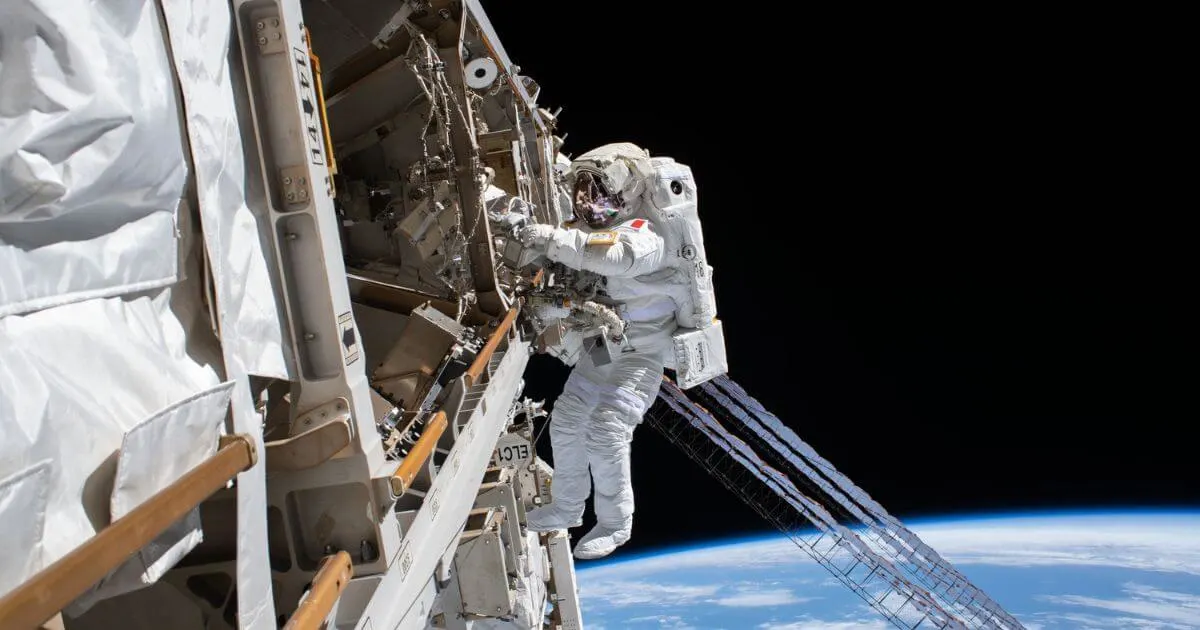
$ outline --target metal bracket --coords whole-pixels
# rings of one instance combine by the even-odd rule
[[[265,443],[267,468],[270,471],[283,470],[301,470],[315,467],[325,462],[350,444],[351,438],[348,413],[332,422],[327,422],[295,436]]]
[[[272,17],[259,20],[255,23],[255,40],[258,46],[259,52],[263,56],[285,52],[287,48],[286,40],[283,35],[283,28],[279,17]]]
[[[387,44],[398,31],[408,23],[408,18],[415,11],[414,3],[411,2],[401,6],[399,10],[395,12],[391,18],[381,29],[371,43],[378,49],[382,49],[387,48]]]
[[[310,201],[312,194],[307,165],[281,168],[280,174],[285,205],[307,205]]]
[[[292,422],[290,428],[290,435],[295,435],[306,432],[314,428],[331,421],[349,419],[349,403],[345,398],[339,397],[297,416]]]

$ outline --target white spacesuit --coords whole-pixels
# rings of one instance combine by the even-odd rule
[[[633,434],[660,389],[664,366],[673,366],[672,340],[682,307],[691,316],[693,300],[690,286],[696,284],[680,272],[680,237],[672,238],[654,219],[662,216],[655,208],[671,207],[655,194],[687,196],[694,209],[694,191],[689,170],[664,157],[651,160],[645,151],[629,143],[606,145],[573,161],[567,178],[573,189],[574,220],[569,228],[540,225],[527,226],[521,234],[525,244],[564,266],[605,276],[605,294],[627,324],[626,341],[609,363],[600,365],[584,351],[554,406],[550,428],[555,470],[552,487],[552,503],[528,513],[528,528],[545,532],[580,525],[589,489],[588,467],[595,486],[594,505],[598,523],[576,546],[575,555],[581,559],[606,556],[630,538],[634,505],[630,465],[630,447]]]

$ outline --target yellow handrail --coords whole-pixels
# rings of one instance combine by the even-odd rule
[[[414,446],[402,461],[390,479],[390,485],[394,496],[399,497],[407,491],[420,468],[427,461],[441,436],[447,427],[447,417],[444,411],[438,411],[427,424]]]
[[[340,551],[324,558],[312,582],[312,586],[300,603],[297,609],[284,627],[284,630],[315,630],[320,628],[353,575],[352,559],[346,551]]]
[[[55,615],[136,552],[152,541],[240,472],[252,467],[257,460],[256,448],[252,439],[244,434],[225,437],[221,448],[211,457],[73,550],[23,583],[0,600],[0,628],[36,628]]]
[[[497,328],[489,338],[467,371],[464,376],[468,387],[476,384],[501,341],[506,337],[514,322],[519,310],[519,304],[509,309]]]

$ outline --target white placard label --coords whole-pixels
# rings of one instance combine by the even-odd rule
[[[532,458],[533,450],[528,440],[519,434],[508,433],[498,440],[494,458],[497,467],[519,467],[527,464]]]

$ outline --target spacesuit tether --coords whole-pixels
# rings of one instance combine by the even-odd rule
[[[575,219],[562,228],[539,224],[523,228],[520,240],[548,259],[571,268],[604,276],[604,293],[626,323],[625,343],[609,363],[598,364],[591,353],[582,353],[554,407],[549,427],[555,467],[551,503],[528,513],[527,526],[536,532],[563,529],[581,524],[589,488],[588,467],[595,486],[596,525],[575,547],[575,556],[586,559],[606,556],[630,539],[634,506],[630,464],[630,446],[634,431],[660,391],[664,367],[675,368],[680,385],[686,388],[725,372],[724,343],[712,293],[712,269],[706,262],[696,205],[696,190],[690,169],[666,157],[650,157],[646,151],[628,142],[602,146],[573,160],[567,173]]]

